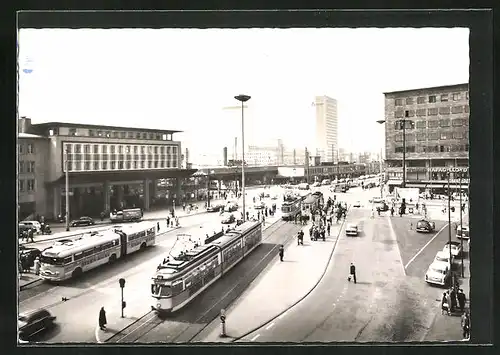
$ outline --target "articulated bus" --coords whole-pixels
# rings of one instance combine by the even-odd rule
[[[83,273],[107,263],[112,263],[118,259],[136,251],[155,244],[156,236],[156,225],[151,222],[141,222],[127,227],[121,226],[116,226],[104,231],[85,233],[76,238],[59,240],[42,252],[40,260],[41,262],[40,275],[42,279],[52,281],[62,281],[70,278],[79,276]]]
[[[205,245],[197,245],[190,249],[182,252],[175,256],[170,255],[167,261],[158,267],[157,271],[152,278],[151,293],[153,302],[152,309],[160,313],[173,312],[182,308],[213,283],[236,265],[253,250],[261,244],[262,238],[261,223],[248,221],[239,226],[215,240]]]

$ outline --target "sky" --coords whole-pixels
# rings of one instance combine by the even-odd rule
[[[338,146],[349,151],[379,151],[383,141],[383,128],[374,121],[384,118],[384,92],[469,82],[469,30],[465,28],[385,29],[309,29],[20,29],[19,34],[19,116],[31,117],[33,123],[56,121],[179,130],[184,132],[173,136],[190,150],[191,161],[222,155],[223,146],[227,146],[231,157],[236,136],[241,146],[241,109],[234,95],[245,94],[252,96],[245,109],[245,145],[277,145],[277,139],[282,139],[287,148],[302,148],[309,145],[314,131],[315,109],[312,105],[315,96],[328,95],[338,101]]]

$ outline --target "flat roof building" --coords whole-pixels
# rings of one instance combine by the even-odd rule
[[[432,188],[437,187],[442,188],[447,179],[445,172],[432,172],[431,168],[444,167],[468,167],[469,143],[469,93],[468,83],[460,84],[390,92],[385,92],[385,157],[386,169],[389,179],[389,184],[398,185],[402,183],[403,137],[403,127],[399,120],[406,120],[405,134],[406,162],[406,187]],[[464,184],[463,188],[467,188],[468,176],[460,173],[452,173],[451,178],[456,179],[463,177]],[[456,187],[457,181],[452,183]]]

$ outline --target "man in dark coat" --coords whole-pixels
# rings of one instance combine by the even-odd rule
[[[280,245],[279,249],[279,253],[280,261],[283,262],[284,254],[284,246],[282,245]]]
[[[451,301],[451,312],[454,312],[456,310],[457,304],[457,297],[455,289],[452,289],[450,293]]]
[[[348,281],[352,280],[351,279],[351,277],[356,285],[357,282],[356,275],[356,271],[355,266],[352,262],[350,265],[350,274],[348,278]]]
[[[459,307],[461,312],[463,312],[465,307],[466,299],[466,297],[462,289],[459,289],[457,296]]]
[[[104,309],[104,307],[101,307],[99,314],[99,326],[101,330],[105,330],[106,328],[107,321],[106,316],[106,312]]]

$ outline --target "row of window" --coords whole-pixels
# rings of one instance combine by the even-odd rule
[[[84,153],[92,153],[96,154],[101,153],[107,154],[109,149],[109,153],[131,153],[138,154],[140,149],[140,154],[150,153],[159,154],[177,154],[177,146],[173,145],[162,146],[156,145],[138,145],[102,144],[77,144],[65,143],[64,146],[65,152],[70,153],[82,153],[82,148]]]
[[[417,117],[426,116],[430,116],[445,115],[456,114],[469,113],[469,105],[461,105],[457,106],[446,106],[429,108],[425,109],[425,108],[413,110],[414,109],[406,110],[397,110],[393,113],[395,118],[411,117],[419,116]]]
[[[153,140],[172,141],[172,134],[168,133],[139,132],[125,131],[119,131],[87,129],[69,128],[69,136],[85,136],[94,137],[111,138],[132,139]],[[49,130],[49,136],[59,135],[59,129],[55,128]]]
[[[146,161],[148,162],[143,161],[137,162],[139,161],[125,161],[127,162],[121,161],[72,161],[68,162],[68,171],[92,171],[115,170],[147,169],[170,168],[176,168],[178,167],[176,159],[172,161]]]
[[[458,92],[450,94],[432,95],[425,96],[421,96],[417,97],[416,101],[417,104],[434,103],[438,102],[438,100],[441,102],[456,101],[460,101],[465,97],[466,100],[469,100],[469,94],[468,90],[465,94]],[[395,106],[412,105],[416,102],[415,101],[413,97],[409,97],[404,99],[398,98],[394,100]]]
[[[406,134],[405,138],[407,142],[415,141],[415,138],[417,141],[436,140],[461,139],[468,139],[468,132],[464,131],[443,131],[439,132],[418,133],[416,134],[408,133]],[[401,133],[395,135],[395,142],[403,142],[403,134]]]
[[[159,155],[147,154],[149,155],[144,154],[138,155],[140,154],[131,155],[133,154],[78,154],[67,154],[66,157],[68,161],[80,161],[84,160],[91,161],[122,161],[126,160],[133,161],[147,161],[145,160],[154,161],[170,161],[177,160],[178,156],[170,154],[164,155],[166,154]]]
[[[468,118],[458,118],[454,119],[444,118],[445,119],[423,121],[425,120],[417,121],[412,121],[406,120],[403,122],[397,120],[394,124],[394,130],[403,130],[403,128],[410,130],[415,128],[419,129],[445,127],[450,127],[450,125],[454,127],[460,127],[468,125]]]
[[[469,152],[469,144],[453,144],[451,145],[434,145],[418,146],[416,147],[412,145],[406,147],[406,153],[432,153],[455,152]],[[403,153],[403,146],[396,146],[394,152],[397,153]]]
[[[34,173],[35,171],[35,161],[19,161],[19,174],[24,173]]]
[[[23,192],[28,191],[26,192],[31,192],[35,191],[35,180],[33,179],[20,179],[19,178],[18,183],[19,192]]]
[[[28,143],[26,144],[21,142],[19,143],[18,144],[18,151],[20,155],[23,154],[34,154],[35,152],[33,143]]]

